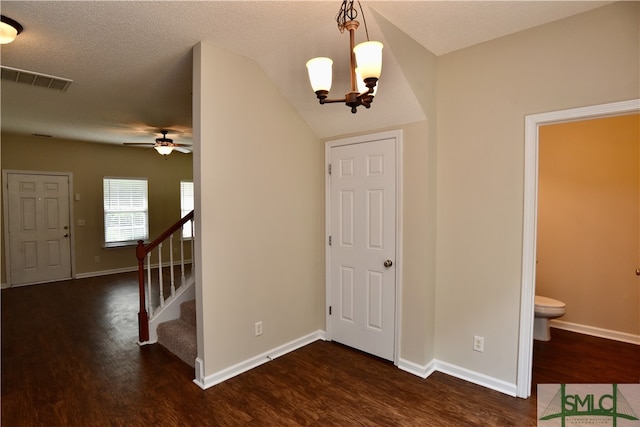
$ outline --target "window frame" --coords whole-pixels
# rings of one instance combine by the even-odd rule
[[[193,180],[180,180],[180,218],[182,218],[194,209],[195,203],[195,190]],[[191,183],[191,198],[190,202],[191,207],[185,209],[185,204],[183,203],[185,198],[183,191],[183,185]],[[190,234],[192,234],[192,229],[190,225],[184,224],[182,228],[182,236],[183,240],[190,240],[194,237]]]
[[[127,177],[105,176],[103,179],[103,244],[105,248],[111,248],[137,245],[138,240],[148,242],[150,230],[149,219],[149,180],[145,177]],[[142,209],[132,205],[130,210],[123,209],[124,205],[114,209],[107,205],[107,184],[116,181],[133,181],[144,182],[144,191],[142,195]],[[109,229],[115,228],[126,231],[127,227],[108,227],[109,220],[108,216],[118,213],[131,214],[131,225],[127,228],[131,229],[132,239],[108,240],[108,233]],[[135,233],[136,226],[133,224],[135,220],[133,215],[143,213],[143,217],[144,236]],[[113,201],[110,190],[110,200]]]

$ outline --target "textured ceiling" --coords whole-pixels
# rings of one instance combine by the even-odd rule
[[[379,16],[435,54],[440,55],[602,6],[611,2],[551,1],[411,1],[372,1],[363,3],[370,37],[385,43],[383,71],[380,90],[371,109],[352,114],[342,105],[319,105],[309,86],[304,63],[313,56],[331,56],[334,60],[334,87],[330,96],[343,96],[348,87],[348,35],[339,34],[334,19],[341,1],[96,1],[2,1],[1,12],[21,23],[25,29],[15,42],[1,47],[1,65],[72,79],[73,83],[66,92],[2,81],[2,130],[11,132],[50,135],[54,137],[112,143],[153,141],[159,129],[169,128],[176,142],[191,142],[191,101],[192,47],[200,41],[206,41],[256,61],[320,138],[421,120],[424,115],[376,20]],[[357,42],[364,40],[362,27],[357,34]]]

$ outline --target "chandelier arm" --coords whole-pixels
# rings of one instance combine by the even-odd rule
[[[331,103],[342,103],[346,102],[346,96],[345,98],[339,99],[324,99],[320,100],[320,104]]]
[[[359,93],[358,98],[363,98],[369,95],[372,95],[374,91],[374,88],[368,88],[368,90],[362,93]]]

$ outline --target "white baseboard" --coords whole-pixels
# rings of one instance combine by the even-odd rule
[[[408,361],[404,359],[400,358],[398,362],[398,368],[402,370],[425,379],[432,374],[435,370],[435,359],[425,365],[419,365],[413,362]]]
[[[6,289],[10,287],[7,283],[1,283],[0,285],[0,289]]]
[[[217,372],[208,376],[204,377],[204,366],[203,361],[199,358],[196,359],[196,370],[195,368],[196,377],[193,382],[203,389],[206,389],[259,366],[281,356],[298,349],[318,340],[325,340],[325,332],[320,330],[297,339],[256,356]]]
[[[129,267],[114,269],[97,271],[82,273],[77,273],[75,276],[76,279],[82,279],[86,278],[103,276],[122,273],[129,272],[137,271],[139,267],[135,266],[133,267]]]
[[[138,266],[137,265],[130,267],[126,267],[114,269],[96,271],[81,273],[77,273],[75,276],[76,279],[80,279],[94,277],[110,275],[136,271],[138,270]],[[151,269],[158,269],[158,264],[156,263],[151,265]],[[163,267],[170,267],[170,262],[163,262]],[[184,263],[186,265],[190,265],[192,260],[185,260]],[[174,262],[174,268],[180,266],[180,263]],[[146,269],[145,274],[146,276]]]
[[[296,350],[313,342],[326,339],[325,331],[317,331],[308,335],[295,340],[249,359],[205,377],[203,360],[196,358],[194,383],[203,389],[206,389],[268,362],[276,358]],[[445,362],[434,359],[425,365],[421,365],[399,358],[398,368],[424,379],[430,376],[433,372],[438,371],[475,384],[515,397],[516,393],[516,385]]]
[[[632,344],[640,345],[640,335],[636,335],[628,333],[605,329],[592,326],[579,324],[554,319],[550,321],[550,326],[559,329],[607,339],[619,341]]]
[[[516,384],[509,383],[480,373],[445,362],[435,359],[424,365],[419,365],[401,358],[398,364],[398,368],[425,379],[433,373],[437,371],[502,393],[515,397],[516,395]]]
[[[474,371],[441,361],[435,359],[435,370],[475,384],[503,393],[511,396],[516,397],[516,384],[497,379]]]

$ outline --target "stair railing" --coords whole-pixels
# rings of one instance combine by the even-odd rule
[[[174,259],[174,235],[179,234],[180,259],[179,264],[181,285],[185,284],[186,278],[185,257],[184,252],[185,242],[182,231],[185,224],[189,223],[191,231],[189,239],[191,260],[190,274],[193,274],[194,250],[194,224],[193,220],[194,212],[191,211],[150,243],[146,245],[139,239],[136,250],[136,255],[138,262],[138,274],[140,305],[138,316],[139,324],[139,341],[143,343],[149,341],[149,319],[153,316],[155,309],[151,300],[152,290],[152,271],[153,267],[152,256],[153,251],[157,248],[157,260],[159,300],[158,308],[163,308],[165,303],[164,290],[163,264],[162,255],[163,242],[169,241],[169,248],[168,252],[169,262],[170,296],[174,295],[176,289],[174,275],[175,264]],[[146,261],[146,281],[147,289],[145,293],[145,259]]]

